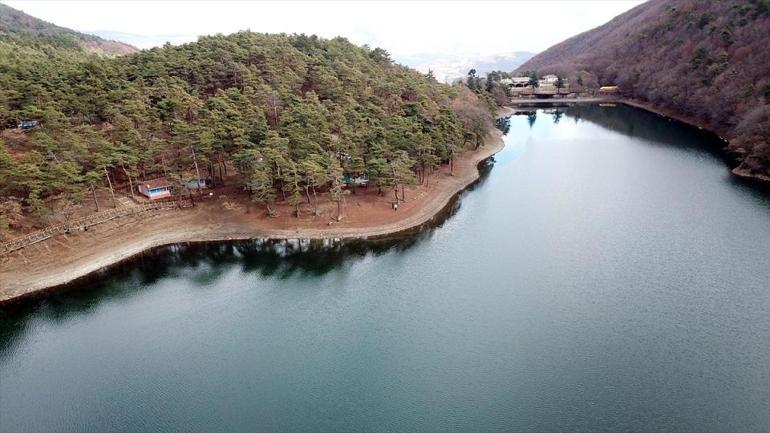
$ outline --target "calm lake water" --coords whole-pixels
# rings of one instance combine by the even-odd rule
[[[582,106],[511,117],[505,148],[441,226],[406,240],[373,244],[351,243],[322,248],[315,244],[253,242],[170,248],[158,251],[95,282],[0,313],[0,432],[86,431],[299,431],[768,432],[770,428],[770,195],[730,177],[709,136],[678,123],[627,107]]]

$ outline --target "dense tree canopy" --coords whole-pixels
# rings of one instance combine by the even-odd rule
[[[62,195],[78,201],[85,192],[101,186],[126,183],[133,191],[137,181],[157,176],[178,179],[207,178],[219,183],[235,170],[254,201],[268,207],[278,199],[298,206],[303,199],[311,203],[322,191],[338,202],[341,196],[340,175],[367,175],[372,184],[397,191],[399,186],[424,179],[438,164],[449,162],[470,142],[478,143],[492,119],[490,108],[465,87],[451,87],[392,62],[386,50],[355,46],[343,38],[327,39],[303,35],[273,35],[244,32],[204,37],[195,43],[157,48],[115,58],[94,55],[54,37],[0,37],[0,125],[4,131],[0,143],[0,196],[16,198],[28,212],[46,213],[45,198]],[[36,120],[41,125],[23,133],[14,128],[22,120]]]

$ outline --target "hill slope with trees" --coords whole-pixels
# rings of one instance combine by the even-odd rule
[[[718,132],[729,140],[728,148],[738,161],[737,173],[761,177],[770,175],[770,53],[767,46],[770,29],[770,0],[650,0],[599,27],[566,40],[537,55],[521,66],[520,71],[535,70],[541,73],[557,73],[571,77],[571,82],[594,88],[600,85],[618,85],[623,96],[645,101],[657,108],[675,113]]]
[[[94,190],[124,184],[134,192],[138,181],[163,176],[172,181],[178,192],[183,192],[186,179],[199,176],[218,183],[236,171],[253,200],[269,209],[276,200],[292,204],[299,214],[300,202],[324,194],[333,202],[342,199],[342,176],[367,176],[374,188],[397,191],[400,186],[421,181],[441,163],[449,163],[468,146],[477,146],[493,124],[492,107],[465,87],[451,87],[393,62],[384,49],[355,46],[343,38],[327,39],[302,35],[275,35],[241,32],[232,35],[201,37],[198,42],[177,46],[170,45],[112,59],[37,37],[0,38],[0,170],[0,208],[8,227],[20,213],[42,217],[56,211],[52,200],[77,203],[96,195]],[[14,128],[22,120],[39,122],[39,126],[24,132]]]
[[[63,46],[69,46],[73,48],[80,47],[86,50],[108,55],[118,55],[134,53],[140,51],[135,47],[124,43],[106,39],[96,36],[82,33],[46,22],[3,4],[0,4],[0,37],[6,38],[13,37],[39,38],[48,42]]]

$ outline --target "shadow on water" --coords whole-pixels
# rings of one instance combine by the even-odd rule
[[[531,106],[519,107],[514,115],[526,116],[530,127],[533,127],[539,116],[550,115],[554,124],[558,124],[564,116],[572,119],[577,123],[585,121],[632,138],[639,138],[652,145],[692,150],[706,153],[722,161],[730,169],[736,166],[737,162],[724,151],[728,143],[718,135],[708,130],[640,108],[619,104],[573,103],[539,102]],[[760,181],[734,175],[730,175],[727,180],[731,185],[747,189],[766,198],[770,198],[770,184]],[[510,119],[506,122],[510,129]]]
[[[564,114],[578,122],[587,121],[612,131],[617,132],[629,137],[642,139],[651,144],[698,151],[703,151],[720,160],[729,168],[733,168],[737,163],[724,151],[728,143],[718,135],[710,131],[646,110],[621,104],[614,106],[602,106],[598,104],[574,104],[562,108]],[[756,181],[738,176],[731,175],[728,180],[732,185],[746,187],[766,197],[770,197],[770,185],[764,182]]]
[[[715,133],[649,111],[623,105],[607,107],[596,104],[579,104],[562,108],[564,113],[577,121],[585,120],[605,128],[633,138],[640,138],[655,143],[659,143],[667,146],[705,150],[714,155],[721,158],[725,155],[721,150],[728,144]]]
[[[49,322],[63,321],[74,315],[96,311],[101,304],[132,296],[141,291],[150,290],[163,279],[184,277],[194,287],[205,287],[220,277],[229,265],[238,266],[246,273],[257,273],[262,276],[283,279],[298,275],[313,277],[322,276],[337,268],[370,255],[378,256],[392,252],[404,252],[432,237],[436,230],[460,210],[462,196],[484,185],[494,165],[494,158],[490,158],[478,164],[480,178],[450,201],[446,208],[430,221],[412,230],[390,236],[363,240],[270,240],[266,239],[186,243],[158,247],[74,281],[0,306],[0,360],[6,357],[22,339],[26,329],[32,319],[41,318]]]

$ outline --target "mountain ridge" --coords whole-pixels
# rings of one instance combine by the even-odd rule
[[[770,34],[770,0],[736,1],[650,0],[614,18],[603,25],[568,39],[547,49],[522,65],[518,71],[535,70],[541,73],[556,73],[568,76],[571,81],[594,89],[601,85],[618,85],[621,96],[644,102],[654,109],[673,112],[697,125],[706,127],[722,134],[729,140],[728,150],[737,162],[736,173],[770,180],[770,50],[765,49],[766,35]]]
[[[0,37],[36,37],[60,39],[73,43],[85,50],[110,55],[120,55],[136,53],[139,49],[131,45],[121,42],[107,39],[94,35],[83,33],[67,28],[59,26],[37,18],[4,4],[0,3]]]

